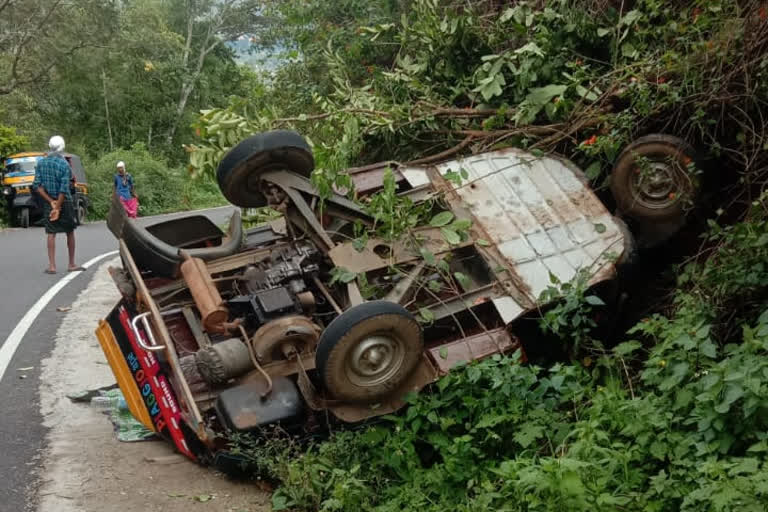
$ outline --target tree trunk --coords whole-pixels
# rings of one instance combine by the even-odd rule
[[[107,95],[106,75],[104,69],[102,69],[103,93],[106,119],[110,146],[110,151],[114,150],[113,140],[109,110]]]
[[[172,123],[166,136],[166,142],[169,147],[172,145],[173,139],[178,128],[178,126],[183,116],[186,105],[199,77],[200,72],[196,72],[189,80],[183,83],[173,122]]]
[[[216,40],[211,44],[209,44],[218,26],[209,25],[206,36],[200,47],[199,52],[194,71],[186,76],[189,78],[183,81],[178,102],[177,103],[174,119],[166,135],[166,143],[170,147],[172,143],[190,96],[194,89],[201,74],[205,59],[210,52],[217,47],[220,41]],[[185,71],[189,71],[188,67],[191,50],[193,24],[191,21],[192,11],[187,14],[190,18],[187,29],[187,38],[184,52],[182,59]]]

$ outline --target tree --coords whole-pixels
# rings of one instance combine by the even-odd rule
[[[53,69],[79,50],[98,45],[107,34],[113,8],[112,1],[94,0],[80,0],[76,2],[66,2],[62,0],[0,0],[0,95],[7,95],[20,87],[38,82],[46,78]]]
[[[225,42],[234,40],[253,32],[262,19],[261,14],[261,2],[256,0],[181,0],[183,17],[180,21],[184,26],[183,32],[185,36],[183,49],[181,55],[181,69],[182,75],[179,93],[175,109],[175,118],[166,134],[166,141],[169,147],[172,143],[190,96],[198,84],[207,57]]]
[[[175,140],[186,140],[192,136],[190,125],[200,109],[212,106],[227,106],[230,96],[247,96],[256,79],[252,71],[239,65],[229,45],[219,44],[206,55],[194,88],[190,92],[181,111],[177,109],[179,93],[187,75],[184,68],[186,36],[186,23],[179,11],[179,0],[135,0],[122,4],[116,12],[114,27],[106,44],[72,56],[67,66],[58,66],[47,83],[30,85],[23,90],[35,98],[26,111],[17,107],[12,121],[7,122],[28,130],[25,115],[31,122],[33,113],[44,120],[44,132],[61,131],[69,143],[84,147],[86,153],[96,156],[113,148],[128,148],[142,141],[150,151],[164,155],[173,162],[180,161],[185,155],[180,147],[166,145],[166,135],[174,126]],[[18,95],[18,91],[1,99],[0,106],[9,110],[9,99]],[[187,65],[197,55],[195,43],[188,52]],[[111,127],[112,145],[109,135]]]
[[[26,137],[17,134],[16,129],[13,127],[7,126],[0,124],[0,158],[4,158],[23,149],[28,143]]]

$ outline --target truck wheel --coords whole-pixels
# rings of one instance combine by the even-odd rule
[[[87,210],[85,205],[83,201],[79,201],[76,208],[75,212],[76,218],[76,225],[83,225],[86,221]]]
[[[30,223],[30,213],[29,208],[20,208],[18,215],[19,217],[19,226],[23,228],[28,228]]]
[[[231,149],[223,158],[217,170],[217,179],[221,192],[232,204],[245,208],[255,208],[267,205],[267,201],[260,189],[260,177],[263,173],[271,171],[290,171],[308,177],[314,168],[314,161],[310,146],[302,136],[295,132],[283,130],[279,130],[254,135],[244,140]]]
[[[387,397],[401,385],[416,367],[419,362],[423,348],[423,332],[418,322],[406,309],[395,303],[384,301],[371,301],[352,307],[334,319],[321,335],[316,352],[316,366],[325,387],[334,398],[355,402],[371,403]]]
[[[676,137],[659,134],[654,134],[639,138],[622,151],[611,173],[611,190],[620,214],[639,221],[655,221],[685,218],[686,209],[694,205],[699,186],[695,176],[688,172],[688,167],[694,158],[694,151],[688,143]]]

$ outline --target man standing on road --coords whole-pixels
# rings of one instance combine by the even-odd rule
[[[35,176],[32,186],[45,201],[43,205],[43,219],[47,236],[47,248],[49,263],[45,273],[56,274],[55,251],[55,238],[57,233],[66,233],[69,260],[68,271],[85,270],[75,263],[75,240],[74,231],[76,227],[75,213],[70,190],[72,175],[71,168],[62,153],[65,147],[65,140],[60,136],[52,136],[49,142],[50,150],[46,157],[39,160],[35,169]]]
[[[138,209],[138,200],[135,193],[133,178],[125,169],[125,164],[122,160],[117,163],[117,173],[114,177],[113,195],[117,194],[129,218],[136,218]]]

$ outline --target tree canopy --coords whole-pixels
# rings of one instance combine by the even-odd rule
[[[247,96],[255,83],[255,72],[237,64],[235,52],[225,43],[236,39],[259,23],[259,1],[226,2],[185,0],[137,0],[129,2],[44,2],[21,0],[0,4],[3,13],[1,31],[5,59],[0,61],[0,105],[5,107],[6,123],[18,127],[35,145],[41,145],[52,132],[62,133],[69,143],[93,156],[119,148],[128,148],[141,141],[150,149],[179,162],[184,156],[180,141],[193,135],[190,126],[200,109],[212,106],[227,106],[229,96]]]
[[[111,30],[115,12],[114,1],[84,0],[76,2],[68,2],[61,0],[5,0],[0,3],[0,95],[10,94],[18,88],[41,83],[47,80],[51,71],[79,52],[101,45]]]

